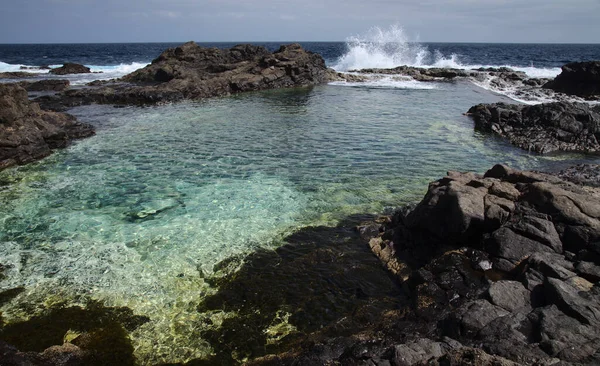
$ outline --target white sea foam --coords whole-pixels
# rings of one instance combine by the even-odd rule
[[[463,63],[457,54],[446,55],[438,50],[431,51],[425,46],[417,42],[411,42],[401,27],[394,25],[387,29],[375,27],[363,35],[350,37],[347,40],[347,52],[338,59],[332,66],[336,71],[343,72],[371,68],[392,68],[405,65],[414,67],[429,68],[451,68],[471,70],[482,68],[495,68],[504,67],[523,72],[530,78],[554,78],[561,72],[561,68],[540,68],[532,66],[469,64]],[[361,83],[351,83],[337,82],[331,84],[338,85],[391,88],[418,89],[433,89],[437,87],[429,82],[410,82],[380,75],[366,74],[369,81]],[[529,103],[538,103],[551,101],[552,97],[545,98],[540,96],[539,100],[528,100],[519,97],[519,90],[512,88],[500,88],[493,82],[493,76],[485,80],[472,80],[475,85],[509,97],[518,101]]]
[[[90,68],[92,74],[80,74],[58,75],[49,74],[48,70],[32,69],[21,69],[21,67],[33,67],[33,66],[17,64],[9,64],[0,61],[0,72],[23,72],[32,73],[35,79],[45,79],[49,78],[58,79],[67,79],[74,85],[82,85],[95,80],[105,80],[119,78],[132,72],[148,65],[148,63],[138,62],[133,62],[129,64],[124,64],[108,66],[102,65],[84,65]],[[56,63],[56,65],[49,65],[50,68],[55,68],[63,66]]]
[[[42,73],[47,73],[48,71],[49,70],[31,69],[21,69],[21,67],[37,67],[35,66],[19,64],[11,64],[0,61],[0,72],[21,72]]]
[[[341,81],[328,83],[331,85],[355,87],[379,88],[384,89],[411,89],[424,90],[437,89],[438,85],[436,83],[426,82],[420,82],[410,78],[405,78],[396,76],[382,75],[369,75],[370,79],[364,82],[349,82]]]

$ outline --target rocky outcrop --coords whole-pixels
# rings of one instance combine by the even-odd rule
[[[249,91],[314,85],[324,83],[336,77],[336,73],[326,67],[323,58],[317,54],[306,51],[297,43],[284,46],[272,54],[263,47],[250,45],[238,45],[230,49],[204,48],[193,42],[189,42],[181,46],[166,50],[148,66],[125,76],[119,82],[103,83],[97,87],[70,90],[58,96],[41,98],[39,102],[45,107],[57,110],[84,104],[115,104],[144,105],[178,101],[184,99],[200,99]]]
[[[547,83],[542,87],[564,93],[578,96],[590,99],[596,99],[600,98],[600,61],[589,61],[585,62],[575,62],[567,64],[562,67],[562,72],[552,81]]]
[[[91,73],[91,69],[87,67],[79,64],[73,63],[64,63],[63,66],[56,68],[50,70],[49,72],[50,74],[59,75],[78,74],[87,73]]]
[[[66,90],[70,85],[69,80],[45,79],[47,80],[42,80],[34,82],[28,82],[24,81],[19,83],[19,85],[26,89],[28,92],[47,91],[52,91],[57,92]]]
[[[392,216],[361,225],[358,230],[366,238],[371,237],[370,246],[379,249],[374,252],[406,291],[411,305],[394,318],[387,313],[381,316],[381,326],[350,337],[326,338],[306,346],[302,350],[256,360],[254,364],[266,365],[355,364],[384,365],[567,365],[598,364],[600,360],[600,252],[600,189],[577,185],[553,175],[514,170],[498,164],[483,175],[453,172],[431,184],[423,200],[413,209],[401,210]]]
[[[600,153],[600,106],[594,107],[584,103],[575,103],[557,102],[530,106],[507,104],[503,103],[491,104],[482,104],[472,107],[467,113],[475,120],[475,128],[487,132],[492,132],[509,140],[512,144],[527,150],[540,153],[548,153],[558,151],[569,152]]]
[[[26,90],[15,84],[0,84],[0,169],[19,164],[25,164],[49,155],[53,149],[65,147],[73,139],[87,137],[94,134],[93,128],[89,125],[77,122],[73,116],[61,113],[42,111],[37,104],[29,101]]]

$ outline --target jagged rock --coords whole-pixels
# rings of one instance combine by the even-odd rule
[[[73,63],[64,63],[63,66],[49,70],[49,74],[60,75],[76,74],[87,73],[91,73],[91,69],[87,67],[79,64]]]
[[[569,94],[584,97],[588,97],[600,96],[600,61],[587,61],[585,62],[575,62],[566,64],[562,68],[562,72],[554,80],[547,83],[542,87]]]
[[[558,308],[566,314],[578,320],[583,324],[597,326],[600,322],[600,306],[597,302],[591,301],[580,296],[576,288],[558,279],[552,278],[548,278],[544,286],[546,291],[546,297],[551,303],[556,304]]]
[[[87,137],[95,134],[92,126],[77,122],[75,118],[69,114],[42,111],[37,104],[29,101],[26,90],[15,84],[0,84],[0,169],[19,164],[25,164],[49,155],[53,149],[65,147],[73,139]]]
[[[467,113],[475,120],[475,128],[487,132],[492,132],[506,138],[513,144],[524,149],[540,153],[548,153],[556,151],[595,153],[600,152],[600,107],[592,107],[584,103],[555,102],[551,103],[529,106],[502,103],[490,104],[482,104],[472,107]]]
[[[298,44],[285,45],[272,54],[263,47],[245,44],[235,46],[230,49],[204,48],[193,42],[189,42],[177,47],[166,50],[148,66],[123,77],[120,81],[105,82],[99,87],[71,90],[56,96],[45,96],[37,99],[46,109],[59,110],[74,106],[88,104],[115,104],[138,105],[174,102],[184,99],[200,99],[249,91],[314,85],[324,83],[337,78],[335,71],[327,68],[322,57],[317,54],[306,51]]]
[[[575,271],[582,277],[594,283],[600,281],[600,267],[593,263],[582,261],[577,264]]]
[[[443,334],[452,338],[471,337],[475,335],[489,323],[496,319],[511,314],[503,308],[492,304],[488,301],[484,299],[480,299],[467,303],[454,311],[450,316],[443,321],[442,330]]]

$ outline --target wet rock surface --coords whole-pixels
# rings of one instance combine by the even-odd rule
[[[73,139],[87,137],[95,134],[92,126],[79,122],[70,114],[42,111],[37,104],[29,101],[26,90],[15,84],[0,84],[0,169],[15,165],[22,165],[40,159],[49,155],[53,149],[64,148]]]
[[[566,64],[562,68],[562,72],[553,80],[546,83],[543,87],[568,94],[575,95],[589,99],[600,99],[600,61],[587,61],[585,62],[575,62]]]
[[[336,77],[336,73],[326,67],[323,59],[320,55],[306,51],[298,44],[285,45],[272,54],[263,47],[245,44],[235,46],[230,49],[204,48],[193,42],[189,42],[178,47],[166,50],[148,66],[125,76],[120,80],[108,82],[92,83],[92,87],[70,90],[55,96],[45,96],[37,100],[45,108],[55,110],[63,110],[70,107],[88,104],[110,104],[143,105],[173,102],[185,99],[200,99],[243,92],[260,90],[314,85],[324,83]]]
[[[549,153],[558,151],[571,152],[596,153],[600,152],[600,106],[594,106],[584,103],[555,102],[551,103],[529,106],[502,103],[490,104],[482,104],[472,107],[467,113],[475,120],[475,128],[482,131],[494,133],[507,139],[513,144],[524,149],[539,153]]]
[[[87,67],[79,64],[73,63],[64,63],[63,66],[56,68],[50,70],[49,72],[50,74],[59,75],[78,74],[87,73],[91,73],[91,69]]]

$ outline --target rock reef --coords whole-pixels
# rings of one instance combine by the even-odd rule
[[[314,85],[327,82],[336,76],[336,72],[327,68],[321,55],[306,51],[298,44],[285,45],[272,54],[264,47],[249,45],[237,45],[230,49],[204,48],[193,42],[189,42],[178,47],[166,50],[148,66],[125,76],[120,80],[116,81],[92,83],[91,87],[66,91],[54,96],[47,96],[37,99],[45,109],[62,110],[78,105],[93,104],[145,105],[172,102],[188,99],[195,100],[250,91]]]
[[[29,101],[26,90],[15,84],[0,84],[0,169],[15,165],[22,165],[39,159],[48,156],[53,149],[66,147],[72,139],[87,137],[95,134],[92,126],[79,122],[70,114],[42,111],[38,105]]]
[[[583,103],[575,103],[557,102],[530,106],[500,103],[492,104],[482,104],[472,107],[467,113],[475,120],[475,128],[487,132],[492,132],[507,139],[513,144],[526,150],[541,153],[549,153],[558,151],[569,152],[596,153],[600,152],[600,106],[593,106]]]
[[[551,81],[542,86],[545,88],[550,89],[567,94],[579,96],[588,99],[596,99],[600,98],[600,61],[588,61],[586,62],[579,62],[569,63],[563,66],[561,74]]]

